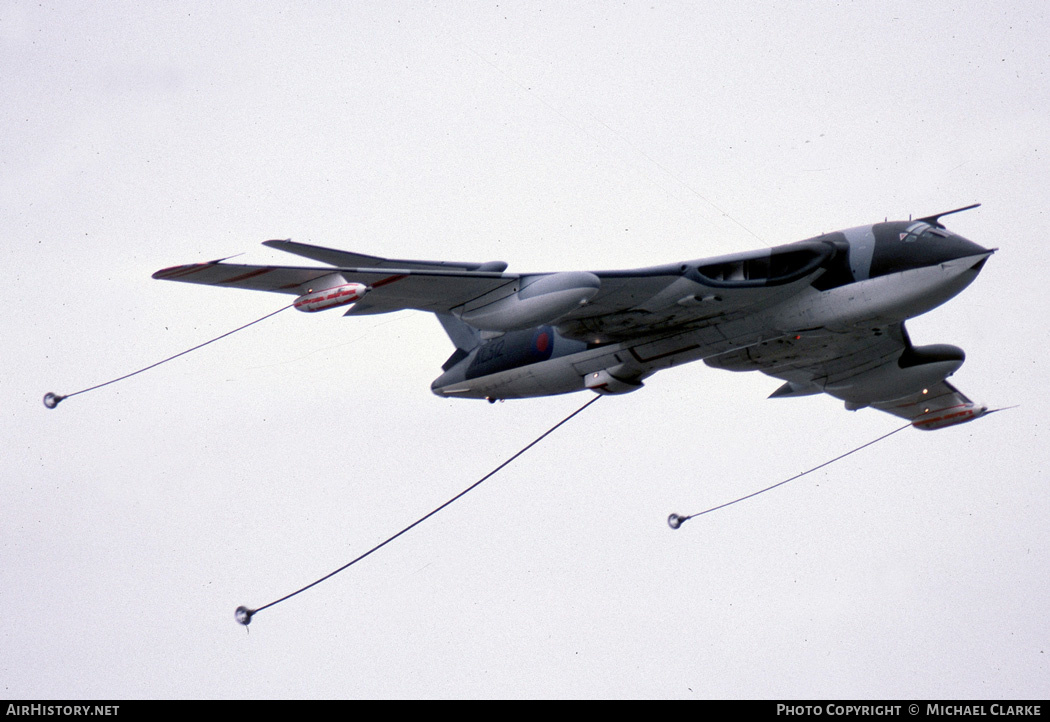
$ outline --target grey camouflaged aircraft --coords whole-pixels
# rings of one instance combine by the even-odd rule
[[[600,394],[621,394],[641,389],[644,379],[660,370],[702,359],[711,367],[736,371],[759,370],[786,382],[770,396],[780,398],[825,393],[844,401],[848,410],[872,407],[909,420],[915,428],[932,430],[970,421],[988,412],[945,381],[963,364],[965,352],[952,345],[913,346],[903,322],[945,303],[973,282],[992,252],[946,229],[940,217],[974,208],[977,204],[914,220],[874,223],[767,249],[633,270],[513,274],[504,262],[464,263],[388,259],[279,240],[264,244],[332,267],[250,266],[217,261],[167,268],[152,275],[158,279],[291,294],[298,310],[312,312],[351,305],[345,316],[358,316],[412,309],[435,313],[456,348],[431,388],[438,396],[497,400],[562,394],[588,389]]]

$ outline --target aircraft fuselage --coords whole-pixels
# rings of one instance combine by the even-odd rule
[[[598,318],[559,323],[558,319],[536,327],[506,332],[486,340],[452,363],[431,387],[438,396],[495,400],[553,395],[589,389],[599,393],[624,393],[640,388],[644,379],[662,369],[704,359],[717,366],[717,356],[776,340],[809,338],[825,334],[868,332],[879,335],[889,326],[927,312],[958,294],[974,280],[992,251],[952,233],[933,220],[888,222],[853,228],[762,251],[702,260],[652,269],[651,273],[681,277],[672,284],[674,292],[643,302],[619,319]],[[752,289],[766,301],[751,313],[745,308],[726,313],[720,308],[719,289]],[[676,325],[674,310],[679,307],[710,308],[710,315]],[[623,331],[633,323],[643,324],[657,318],[659,330],[640,336]],[[618,272],[598,273],[599,280],[614,279]]]

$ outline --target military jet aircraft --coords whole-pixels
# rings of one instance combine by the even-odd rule
[[[281,240],[265,241],[265,245],[329,265],[325,267],[239,265],[218,261],[165,268],[152,275],[159,279],[295,295],[294,307],[306,313],[348,306],[347,317],[414,309],[435,313],[456,348],[430,387],[437,396],[495,400],[563,394],[587,389],[600,394],[621,394],[637,390],[657,371],[701,359],[711,367],[736,371],[758,370],[785,381],[770,397],[780,398],[825,393],[844,401],[848,410],[872,407],[909,420],[916,429],[932,430],[970,421],[988,412],[945,380],[963,364],[965,352],[952,345],[913,346],[903,322],[943,304],[970,285],[995,249],[989,250],[947,230],[939,219],[979,204],[913,220],[877,223],[830,233],[773,248],[633,270],[507,274],[505,262],[469,263],[388,259]]]

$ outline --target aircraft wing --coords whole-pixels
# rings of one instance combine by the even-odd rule
[[[932,430],[974,419],[986,412],[986,408],[976,404],[944,379],[960,366],[964,358],[962,350],[948,345],[913,347],[904,325],[900,323],[870,331],[845,333],[820,332],[800,337],[787,337],[706,359],[706,363],[713,367],[737,371],[758,370],[787,382],[770,397],[792,397],[823,392],[845,401],[847,408],[853,410],[869,406],[911,421],[917,429]]]
[[[589,341],[630,339],[712,319],[723,321],[764,308],[810,285],[837,251],[830,243],[804,243],[710,259],[633,270],[559,273],[507,274],[504,262],[468,263],[391,259],[285,241],[266,241],[265,245],[331,265],[321,268],[286,266],[248,266],[217,261],[166,268],[152,275],[158,279],[302,295],[327,276],[337,273],[347,282],[369,285],[368,294],[348,311],[348,316],[411,309],[461,316],[472,323],[489,309],[513,307],[518,301],[544,309],[549,301],[558,312],[536,323],[556,322],[562,335]],[[558,298],[581,290],[587,299],[579,303],[570,298],[563,304]]]
[[[309,292],[312,284],[334,273],[340,274],[346,283],[362,283],[372,289],[364,300],[356,304],[349,313],[360,315],[410,309],[446,313],[452,308],[516,282],[517,274],[504,274],[505,263],[467,263],[414,261],[382,258],[284,241],[266,241],[266,245],[331,264],[331,267],[259,266],[224,263],[220,261],[177,266],[160,270],[153,274],[152,278],[207,285],[299,295]]]

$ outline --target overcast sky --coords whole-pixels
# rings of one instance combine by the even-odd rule
[[[1050,31],[1045,2],[591,3],[43,3],[0,0],[0,262],[7,280],[0,287],[0,696],[12,698],[263,697],[819,697],[1046,698],[1050,676],[1050,507],[1047,440]],[[435,398],[428,386],[453,348],[433,316],[412,312],[361,318],[288,312],[165,366],[45,410],[44,392],[71,393],[155,362],[281,307],[288,297],[153,281],[156,269],[244,253],[239,263],[303,263],[258,243],[275,237],[398,258],[509,262],[511,272],[634,268],[790,242],[845,227],[935,213],[978,201],[983,207],[946,219],[953,230],[998,252],[963,295],[908,325],[915,343],[956,343],[969,357],[952,381],[976,401],[1019,408],[944,431],[903,433],[778,490],[670,530],[666,515],[694,513],[789,477],[898,427],[899,419],[870,410],[849,413],[832,397],[767,400],[779,380],[692,365],[659,373],[634,395],[605,398],[470,495],[352,569],[240,626],[233,609],[261,606],[338,567],[462,490],[588,399],[585,394],[493,404]]]

